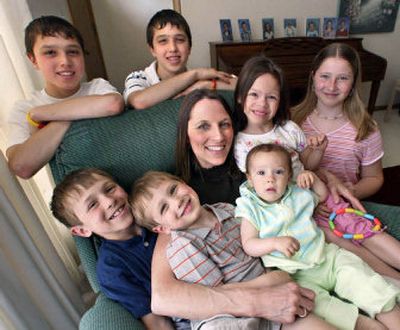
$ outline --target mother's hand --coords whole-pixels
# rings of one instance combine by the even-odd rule
[[[320,169],[318,172],[319,177],[321,174],[323,181],[325,181],[330,192],[331,193],[335,203],[338,203],[341,196],[348,201],[349,201],[353,208],[358,209],[364,212],[366,211],[362,204],[340,180],[334,175],[328,171]]]

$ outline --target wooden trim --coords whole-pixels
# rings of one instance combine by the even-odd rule
[[[179,13],[181,13],[181,1],[179,0],[173,0],[173,9]]]
[[[102,52],[99,40],[94,17],[90,0],[67,0],[69,9],[74,26],[80,31],[84,40],[87,53],[85,56],[86,74],[89,81],[95,78],[100,77],[108,80],[108,78],[105,66]]]

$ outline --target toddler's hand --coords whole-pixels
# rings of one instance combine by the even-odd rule
[[[304,170],[298,175],[297,180],[297,185],[301,188],[305,189],[309,189],[313,184],[315,179],[315,175],[314,173],[310,171]]]
[[[290,257],[294,255],[300,248],[300,244],[298,240],[292,237],[288,236],[283,236],[281,237],[277,237],[276,248],[276,250],[282,253],[287,257]]]
[[[319,152],[324,152],[328,144],[328,140],[325,134],[319,134],[321,135],[312,136],[308,138],[307,139],[307,144],[312,148],[310,149],[321,151]]]

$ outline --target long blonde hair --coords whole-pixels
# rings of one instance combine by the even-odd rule
[[[317,104],[317,98],[314,91],[313,80],[315,73],[326,59],[333,57],[344,59],[350,64],[354,77],[353,86],[343,105],[343,111],[357,131],[356,141],[360,141],[364,139],[371,133],[377,129],[377,125],[370,115],[367,111],[360,97],[361,75],[361,63],[357,51],[349,45],[342,43],[333,43],[320,50],[313,60],[309,77],[306,96],[302,102],[291,109],[292,113],[292,119],[300,126],[315,108]]]

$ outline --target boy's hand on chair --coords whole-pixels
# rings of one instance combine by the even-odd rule
[[[222,71],[218,71],[213,68],[197,68],[199,69],[194,69],[196,70],[196,74],[197,80],[208,80],[215,79],[223,82],[229,84],[232,77],[231,75],[227,73]]]
[[[176,99],[180,97],[184,96],[197,89],[209,89],[210,85],[210,80],[198,80],[190,86],[185,89],[173,97],[173,99]]]
[[[276,237],[276,244],[275,249],[280,252],[284,254],[287,257],[292,257],[300,248],[300,244],[298,240],[293,237],[289,236],[283,236],[281,237]]]

